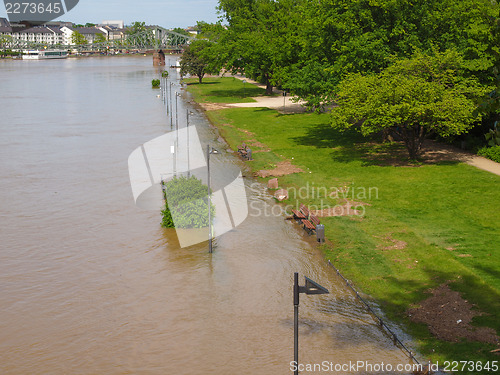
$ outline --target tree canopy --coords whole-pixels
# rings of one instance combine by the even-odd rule
[[[88,43],[86,38],[79,32],[75,30],[71,35],[71,42],[76,45],[83,45]]]
[[[424,139],[430,135],[435,134],[445,137],[464,133],[471,128],[476,119],[473,114],[476,107],[474,101],[485,92],[475,78],[464,78],[460,73],[463,62],[458,54],[453,52],[444,52],[431,56],[420,53],[409,59],[400,59],[379,73],[368,74],[352,73],[338,85],[338,93],[335,100],[338,106],[332,110],[331,119],[333,127],[343,129],[357,125],[362,133],[366,135],[387,130],[403,141],[412,160],[418,158]]]
[[[491,28],[491,17],[496,14],[498,6],[490,0],[465,0],[458,2],[450,0],[229,0],[219,0],[220,25],[210,30],[213,38],[214,30],[218,29],[219,58],[229,72],[240,73],[266,84],[268,94],[274,85],[285,89],[307,101],[310,108],[320,108],[333,101],[336,86],[347,74],[359,72],[379,72],[390,64],[394,57],[407,58],[417,51],[429,52],[434,49],[442,52],[448,49],[455,49],[464,55],[464,67],[485,82],[492,79],[487,70],[493,65],[493,59],[488,47],[492,43]],[[202,32],[211,28],[204,27]]]
[[[205,74],[218,74],[220,71],[220,66],[217,59],[214,56],[214,43],[204,39],[198,39],[191,42],[185,49],[180,60],[180,68],[181,75],[191,74],[198,77],[200,85]]]

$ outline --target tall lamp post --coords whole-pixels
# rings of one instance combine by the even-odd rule
[[[328,290],[305,276],[305,286],[299,286],[298,279],[298,274],[296,271],[294,274],[293,301],[294,305],[294,360],[295,368],[294,375],[298,375],[298,364],[299,366],[298,357],[298,326],[299,320],[298,316],[299,299],[300,293],[311,294],[327,294],[330,292]]]
[[[218,150],[214,149],[216,148],[211,148],[207,143],[207,171],[208,175],[207,176],[208,198],[208,218],[209,240],[209,253],[213,253],[212,242],[212,233],[211,212],[211,197],[210,176],[210,155],[213,154],[218,154]]]

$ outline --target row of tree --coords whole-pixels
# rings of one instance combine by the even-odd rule
[[[498,49],[498,4],[491,0],[219,0],[220,21],[215,24],[200,23],[201,37],[187,48],[181,63],[183,71],[198,75],[201,81],[203,74],[225,70],[234,73],[242,73],[265,84],[269,94],[274,86],[288,91],[304,101],[311,110],[322,110],[334,104],[340,105],[332,109],[332,125],[342,128],[356,125],[365,133],[388,129],[404,140],[413,159],[418,156],[423,138],[432,133],[447,136],[464,133],[480,120],[481,115],[487,115],[496,120],[490,105],[476,110],[480,98],[500,82],[494,69],[499,66]],[[189,68],[197,63],[196,71]]]

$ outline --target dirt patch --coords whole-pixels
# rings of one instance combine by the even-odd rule
[[[500,344],[500,339],[494,329],[486,327],[475,327],[470,324],[474,317],[482,315],[482,313],[472,310],[473,305],[466,300],[464,300],[458,292],[451,290],[447,284],[443,284],[431,291],[432,296],[421,302],[419,307],[408,310],[408,315],[412,321],[426,324],[433,335],[439,339],[451,342],[458,342],[464,338],[468,340],[488,343],[493,344]]]
[[[295,173],[299,173],[304,172],[300,167],[295,166],[288,160],[278,163],[274,169],[270,170],[261,170],[255,173],[256,176],[265,178],[271,176],[277,177]]]
[[[392,238],[392,233],[390,233],[384,237],[380,237],[374,236],[381,239],[386,242],[385,247],[384,245],[380,245],[377,247],[383,250],[401,250],[406,248],[407,247],[407,243],[405,241],[399,240]]]
[[[249,146],[252,150],[253,153],[266,152],[270,152],[271,150],[264,144],[255,140],[248,140],[246,141],[245,141],[247,146]]]
[[[244,129],[238,128],[236,128],[237,130],[246,134],[250,136],[253,136],[254,134],[254,133]]]
[[[218,103],[212,103],[206,102],[208,103],[199,103],[200,106],[206,111],[218,110],[222,109],[229,108],[226,104]]]

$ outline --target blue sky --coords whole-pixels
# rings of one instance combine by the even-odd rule
[[[215,22],[218,18],[216,8],[219,0],[105,0],[79,0],[78,5],[71,11],[59,19],[76,23],[84,23],[88,22],[99,23],[104,20],[123,20],[126,24],[130,24],[135,21],[143,21],[147,24],[155,24],[167,28],[195,26],[197,21]],[[5,6],[0,3],[0,17],[7,18]]]

